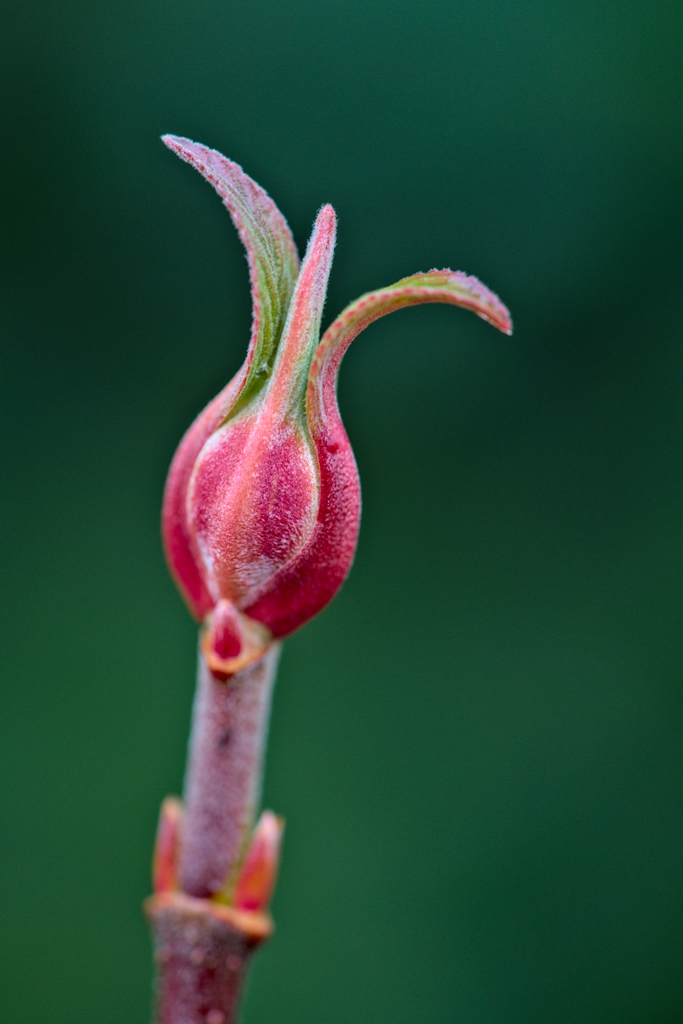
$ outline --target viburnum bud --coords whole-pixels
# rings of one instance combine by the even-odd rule
[[[301,269],[292,235],[281,213],[265,192],[234,163],[207,147],[173,136],[163,136],[165,144],[201,172],[223,199],[248,254],[253,306],[252,334],[246,360],[236,376],[196,419],[181,442],[170,468],[164,497],[162,531],[169,566],[194,616],[205,623],[202,645],[210,669],[228,676],[262,655],[272,640],[288,635],[322,609],[335,595],[352,566],[360,520],[360,486],[355,460],[336,405],[336,382],[340,362],[351,341],[374,320],[399,308],[426,302],[450,303],[470,309],[505,333],[511,333],[510,316],[501,301],[474,277],[448,270],[417,274],[364,296],[348,306],[320,339],[319,329],[335,241],[336,219],[331,205],[320,209]]]
[[[253,913],[264,912],[268,909],[277,876],[284,820],[266,809],[261,815],[254,830],[250,845],[239,873],[233,896],[233,904],[236,909]]]

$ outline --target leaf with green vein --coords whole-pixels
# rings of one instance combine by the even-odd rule
[[[232,394],[232,402],[227,417],[234,416],[260,389],[270,374],[282,333],[299,269],[298,253],[290,230],[284,217],[267,193],[235,163],[216,151],[187,139],[166,134],[161,140],[183,160],[197,169],[222,198],[247,252],[253,308],[252,332],[247,357],[239,375],[240,379]]]

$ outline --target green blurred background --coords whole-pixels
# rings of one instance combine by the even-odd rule
[[[184,428],[242,361],[251,324],[246,263],[228,217],[210,188],[160,144],[161,132],[184,134],[223,150],[268,189],[289,219],[301,249],[320,203],[333,202],[341,224],[326,320],[357,295],[412,272],[446,264],[478,275],[510,305],[517,329],[510,340],[463,311],[428,307],[385,319],[360,338],[344,361],[339,398],[364,481],[364,516],[356,564],[338,600],[286,645],[273,713],[264,800],[288,819],[274,939],[256,962],[244,1009],[246,1023],[339,1024],[672,1024],[683,1020],[683,11],[680,0],[438,0],[422,6],[402,0],[192,0],[5,0],[0,31],[2,430],[2,675],[0,829],[0,1019],[17,1024],[145,1024],[150,1010],[150,956],[140,904],[149,889],[149,861],[158,803],[181,785],[194,667],[195,628],[168,578],[157,532],[164,473]]]

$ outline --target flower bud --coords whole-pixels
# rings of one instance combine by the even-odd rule
[[[475,278],[447,270],[415,275],[357,300],[340,315],[320,341],[319,328],[335,241],[336,221],[333,208],[325,205],[319,212],[300,272],[294,243],[286,222],[269,197],[239,167],[216,152],[187,140],[165,135],[165,144],[201,172],[223,198],[247,251],[253,300],[253,327],[247,358],[239,373],[199,416],[183,439],[171,465],[164,500],[162,528],[168,563],[193,614],[205,623],[202,648],[214,673],[229,675],[261,655],[273,638],[287,636],[323,608],[334,596],[348,573],[354,556],[360,517],[360,487],[356,464],[336,403],[336,379],[342,356],[355,336],[375,319],[399,308],[425,302],[444,302],[467,307],[506,333],[512,332],[507,308]]]

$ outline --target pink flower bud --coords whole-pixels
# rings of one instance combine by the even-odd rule
[[[170,568],[193,614],[206,623],[202,645],[211,669],[228,675],[260,655],[272,639],[288,635],[323,608],[335,595],[349,571],[354,555],[360,520],[360,485],[354,457],[336,405],[336,379],[342,356],[355,336],[374,320],[401,307],[427,302],[444,302],[467,307],[506,333],[512,332],[507,308],[475,278],[447,270],[415,275],[357,300],[340,315],[320,341],[319,328],[335,241],[336,219],[331,206],[320,209],[300,272],[294,243],[286,222],[267,194],[236,165],[216,152],[187,140],[165,135],[164,142],[211,183],[222,198],[247,250],[253,301],[253,327],[247,357],[239,373],[199,416],[182,440],[171,466],[165,492],[162,528]]]

